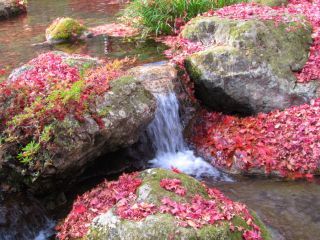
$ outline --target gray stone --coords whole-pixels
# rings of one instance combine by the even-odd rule
[[[196,95],[205,104],[215,110],[231,113],[252,114],[271,111],[275,109],[282,109],[307,102],[319,96],[319,81],[314,81],[306,84],[298,83],[294,73],[301,70],[308,59],[309,47],[312,42],[310,25],[301,17],[301,22],[281,23],[276,26],[273,21],[247,20],[235,20],[217,17],[199,17],[192,20],[184,29],[182,36],[193,41],[200,41],[206,45],[206,50],[194,54],[187,58],[186,64],[187,70],[194,81]]]

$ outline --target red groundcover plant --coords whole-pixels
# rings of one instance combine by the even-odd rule
[[[197,135],[193,139],[199,150],[213,158],[212,163],[223,168],[231,169],[233,168],[247,172],[249,170],[260,170],[266,174],[275,173],[280,176],[296,178],[304,177],[311,178],[313,174],[318,174],[320,167],[320,99],[316,100],[312,100],[310,104],[306,104],[289,108],[283,111],[276,111],[266,114],[261,113],[254,117],[237,118],[237,117],[224,115],[220,113],[204,113],[202,123],[196,126]]]
[[[204,185],[210,199],[205,199],[199,195],[194,195],[189,202],[185,203],[176,202],[166,196],[162,200],[160,206],[151,203],[141,202],[137,202],[137,197],[136,192],[138,188],[142,183],[138,173],[131,174],[125,174],[120,177],[118,181],[105,181],[90,191],[85,193],[74,202],[72,210],[62,224],[57,227],[58,232],[57,237],[62,240],[80,238],[86,235],[94,218],[108,211],[110,208],[115,207],[115,212],[120,218],[135,221],[143,220],[145,217],[159,213],[165,213],[170,214],[177,219],[177,224],[182,227],[191,227],[197,229],[209,224],[219,224],[219,221],[228,221],[231,231],[240,231],[245,240],[262,240],[261,231],[259,227],[255,224],[252,216],[244,204],[234,202],[227,198],[218,190],[213,188],[209,188]],[[182,186],[182,182],[178,179],[163,178],[159,183],[161,187],[182,197],[180,190],[184,189],[184,196],[188,191]],[[248,227],[236,226],[230,221],[236,216],[241,218],[245,222]]]
[[[95,105],[97,97],[101,96],[110,89],[110,81],[117,78],[123,74],[122,67],[127,60],[105,62],[105,63],[98,66],[92,66],[88,63],[72,66],[66,63],[64,59],[64,55],[50,52],[38,56],[27,64],[26,70],[13,79],[8,79],[0,83],[0,147],[2,143],[17,143],[18,145],[15,150],[11,148],[13,156],[17,155],[20,160],[25,163],[31,162],[32,156],[38,153],[41,147],[44,149],[51,144],[52,132],[56,123],[62,121],[68,116],[72,116],[80,123],[84,121],[84,116],[87,115],[91,116],[101,128],[105,128],[103,122]],[[74,58],[87,59],[83,56],[72,55]],[[23,152],[18,147],[25,146]],[[94,60],[88,57],[89,62]],[[49,148],[54,149],[54,145]]]

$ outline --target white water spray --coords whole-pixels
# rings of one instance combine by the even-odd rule
[[[157,100],[157,109],[155,118],[149,126],[147,130],[148,135],[153,142],[153,146],[156,151],[156,157],[150,161],[151,166],[169,169],[173,167],[177,168],[187,174],[195,176],[197,178],[209,177],[226,181],[230,181],[230,179],[200,157],[196,157],[193,152],[187,147],[182,134],[182,127],[179,115],[179,106],[178,101],[174,92],[170,92],[168,93],[156,93],[155,96]]]

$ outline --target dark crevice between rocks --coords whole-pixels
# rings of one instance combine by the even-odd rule
[[[98,184],[105,180],[115,180],[123,173],[128,173],[142,170],[147,168],[147,161],[154,157],[154,152],[148,139],[144,133],[142,133],[139,141],[130,147],[106,154],[100,157],[95,161],[86,167],[85,171],[77,177],[66,183],[64,187],[60,186],[53,193],[37,196],[49,213],[50,217],[58,221],[66,217],[72,206],[72,204],[76,197],[93,188]]]
[[[218,88],[211,88],[210,91],[205,87],[200,84],[196,84],[195,86],[196,92],[196,97],[202,102],[208,102],[211,104],[204,104],[202,105],[210,109],[210,111],[221,112],[225,114],[234,115],[241,117],[251,116],[255,114],[253,109],[248,105],[246,104],[242,104],[238,102],[224,92],[223,89],[216,87]]]

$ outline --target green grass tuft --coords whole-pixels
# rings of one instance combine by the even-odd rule
[[[168,34],[172,33],[175,27],[175,20],[180,19],[186,22],[192,18],[211,9],[215,9],[241,2],[245,2],[245,0],[133,0],[127,8],[124,13],[125,17],[137,20],[132,22],[136,22],[139,26],[146,33],[155,33],[156,35],[163,34]]]

